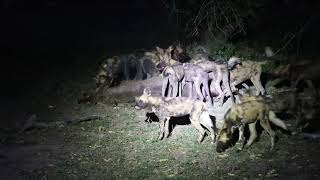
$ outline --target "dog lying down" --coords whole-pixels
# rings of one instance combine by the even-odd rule
[[[180,98],[175,98],[156,96],[151,95],[151,91],[149,88],[145,88],[143,93],[140,97],[136,97],[136,103],[135,108],[139,110],[142,109],[146,109],[153,112],[159,118],[160,128],[160,133],[158,139],[161,140],[164,136],[169,137],[169,121],[171,117],[180,117],[184,116],[189,115],[190,120],[192,125],[198,130],[199,134],[198,142],[201,143],[203,140],[206,132],[205,128],[209,131],[211,135],[212,141],[215,141],[214,125],[210,117],[206,107],[207,106],[203,101],[197,100],[182,97]],[[202,125],[205,127],[203,129]]]

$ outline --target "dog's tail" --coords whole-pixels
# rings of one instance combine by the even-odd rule
[[[279,119],[273,111],[269,111],[269,117],[270,121],[279,127],[283,128],[284,130],[288,130],[288,129],[285,123],[280,119]]]
[[[214,123],[210,117],[209,112],[207,111],[203,111],[200,116],[200,124],[202,125],[209,130],[212,129],[215,131],[216,129],[215,130],[216,125],[215,127]]]
[[[268,63],[271,62],[266,60],[264,61],[257,61],[255,62],[261,65],[263,65]]]

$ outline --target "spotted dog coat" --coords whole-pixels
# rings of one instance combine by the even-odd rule
[[[215,138],[214,128],[213,124],[209,116],[209,114],[206,110],[206,104],[198,100],[194,100],[186,98],[166,98],[158,96],[152,96],[150,89],[144,89],[143,95],[137,98],[136,99],[136,109],[146,109],[150,110],[156,114],[159,119],[160,123],[160,134],[158,139],[163,139],[164,136],[169,137],[169,121],[170,117],[180,117],[184,116],[189,115],[190,120],[192,125],[199,131],[199,135],[198,142],[202,142],[205,134],[205,129],[200,125],[202,125],[210,131],[213,142]]]
[[[218,93],[218,97],[217,98],[219,101],[219,105],[222,105],[224,98],[228,94],[229,94],[231,98],[233,103],[234,103],[234,98],[232,93],[231,90],[229,82],[229,73],[227,65],[223,64],[219,64],[212,61],[199,61],[195,63],[195,64],[201,67],[205,72],[209,73],[209,79],[211,79],[210,90],[213,95],[216,91]],[[221,81],[224,86],[226,90],[226,93],[223,92],[220,85]]]
[[[158,58],[159,56],[159,62],[160,63],[156,64],[156,68],[160,71],[163,71],[165,67],[175,65],[180,63],[179,61],[172,58],[172,54],[173,48],[174,47],[170,46],[167,49],[163,49],[159,47],[156,47]]]
[[[231,59],[230,57],[228,64],[228,68],[231,69],[230,72],[230,81],[231,89],[236,90],[235,86],[245,81],[250,79],[257,91],[256,90],[256,95],[260,95],[259,94],[263,95],[265,94],[265,90],[261,83],[260,77],[262,72],[262,68],[261,65],[267,63],[265,62],[244,61],[240,61],[240,59],[236,57],[232,57]]]
[[[240,103],[233,106],[230,109],[225,115],[225,122],[222,128],[218,134],[217,146],[216,148],[217,152],[222,152],[229,147],[229,141],[233,138],[234,128],[239,128],[239,141],[242,141],[242,145],[241,150],[244,146],[244,136],[243,138],[244,127],[247,123],[249,125],[250,135],[249,139],[245,147],[249,147],[257,137],[256,126],[256,122],[260,121],[261,126],[266,130],[271,138],[271,151],[274,146],[275,132],[271,128],[269,121],[282,128],[288,130],[284,122],[276,116],[274,112],[270,110],[270,106],[266,104],[265,99],[260,96],[248,96],[248,95],[240,98]]]
[[[167,66],[162,73],[163,77],[162,88],[162,95],[164,98],[167,87],[168,87],[168,91],[167,95],[168,97],[172,97],[181,96],[182,86],[182,81],[184,77],[184,70],[182,65],[181,64],[177,65]],[[179,91],[179,95],[178,93]]]

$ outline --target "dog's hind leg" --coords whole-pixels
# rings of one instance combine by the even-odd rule
[[[275,133],[271,128],[268,118],[263,118],[265,119],[260,120],[260,123],[262,127],[266,130],[271,138],[271,146],[270,151],[272,151],[274,147],[275,138],[276,134]]]
[[[264,95],[265,94],[265,90],[261,83],[260,77],[260,73],[259,75],[257,75],[254,77],[250,79],[256,88],[257,92],[256,93],[257,97],[261,92],[261,95]]]
[[[164,118],[159,118],[160,122],[159,125],[160,133],[158,139],[158,140],[162,140],[164,136],[165,131],[165,127],[166,121],[169,119],[166,117]]]
[[[200,121],[200,114],[200,110],[199,110],[194,109],[194,113],[193,111],[190,115],[190,119],[191,123],[199,132],[199,137],[197,141],[199,142],[197,143],[201,143],[203,141],[205,134],[205,129],[201,126]],[[198,111],[199,111],[198,113],[197,111]]]
[[[165,123],[165,130],[164,134],[167,139],[170,135],[170,131],[169,127],[170,123],[170,117],[168,118],[167,119]]]
[[[207,111],[205,111],[201,114],[200,119],[200,124],[204,126],[207,130],[209,130],[212,140],[212,142],[215,142],[215,135],[214,126],[209,114]]]

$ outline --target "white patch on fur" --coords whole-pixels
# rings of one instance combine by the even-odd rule
[[[230,58],[229,57],[228,63],[228,67],[231,68],[235,65],[241,63],[240,58],[235,56],[234,56]]]
[[[200,116],[200,124],[204,124],[202,125],[209,127],[213,127],[213,123],[208,112],[209,111],[204,111]]]

